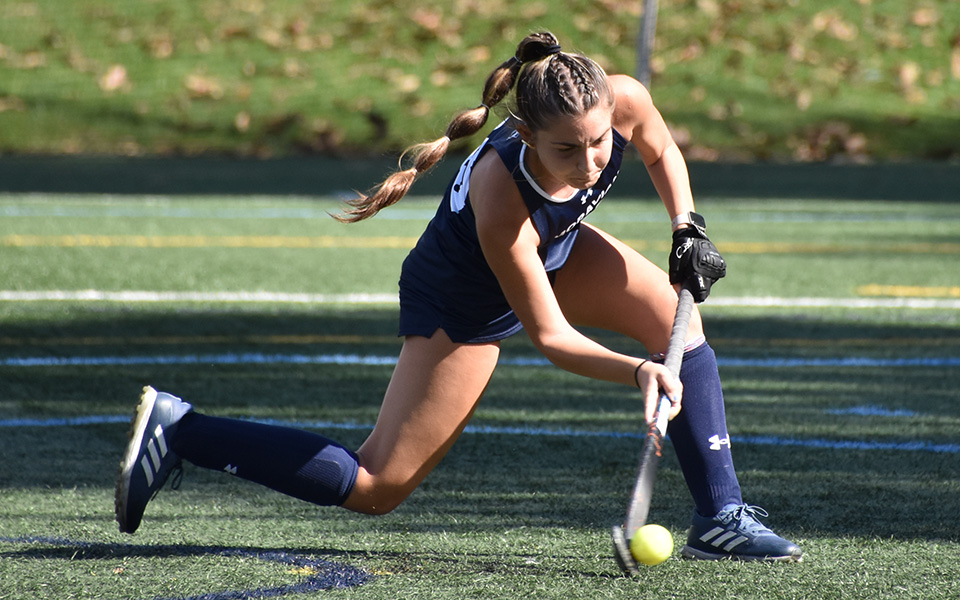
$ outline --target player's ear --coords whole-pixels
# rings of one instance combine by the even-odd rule
[[[535,146],[534,145],[534,135],[532,130],[526,125],[522,123],[516,123],[515,128],[518,133],[525,144],[531,147]]]

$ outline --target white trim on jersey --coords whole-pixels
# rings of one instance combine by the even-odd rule
[[[528,146],[524,145],[521,149],[519,159],[519,166],[523,174],[527,181],[536,192],[544,198],[555,204],[562,204],[574,199],[582,190],[575,190],[573,194],[567,198],[558,198],[549,194],[541,188],[532,175],[527,170],[525,162],[525,156]]]

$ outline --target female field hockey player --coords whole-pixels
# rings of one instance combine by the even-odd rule
[[[675,285],[689,288],[698,302],[706,298],[713,282],[724,274],[723,261],[705,235],[705,222],[695,211],[685,162],[645,87],[628,76],[607,76],[597,63],[581,55],[563,51],[552,34],[540,33],[522,39],[515,54],[487,77],[480,106],[457,115],[439,140],[413,147],[414,167],[390,175],[372,195],[356,198],[339,218],[347,222],[365,219],[404,197],[416,178],[443,157],[451,141],[479,132],[491,110],[514,91],[510,114],[464,162],[421,238],[405,260],[400,277],[400,334],[405,339],[374,429],[356,453],[316,433],[200,414],[180,398],[145,387],[117,482],[116,513],[121,531],[135,532],[147,504],[182,459],[201,467],[224,471],[309,502],[379,515],[396,508],[442,459],[469,421],[496,367],[501,340],[523,329],[548,360],[569,372],[640,388],[648,421],[652,418],[660,387],[672,398],[670,436],[696,507],[683,555],[687,558],[800,561],[801,549],[760,524],[762,509],[744,504],[731,456],[716,358],[705,339],[698,311],[692,314],[679,383],[657,361],[613,352],[581,334],[573,325],[609,329],[639,341],[653,358],[665,353],[678,300]],[[635,145],[664,204],[674,230],[669,275],[622,242],[581,220],[599,204],[617,177],[627,143]]]

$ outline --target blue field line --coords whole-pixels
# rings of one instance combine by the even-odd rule
[[[131,415],[91,415],[93,416],[70,417],[38,418],[16,418],[0,420],[0,428],[33,427],[47,428],[54,427],[65,427],[108,424],[127,423],[131,421]]]
[[[718,358],[718,365],[726,367],[752,367],[775,368],[804,367],[880,367],[884,368],[895,367],[955,367],[960,366],[960,357],[930,357],[896,358],[846,357],[823,357],[819,358],[781,358],[757,359]]]
[[[733,442],[755,445],[814,448],[840,450],[877,451],[877,450],[923,452],[956,454],[960,453],[960,444],[954,444],[944,443],[940,444],[919,440],[904,442],[886,442],[851,440],[838,440],[810,438],[786,438],[778,436],[747,436],[733,438]]]
[[[247,353],[218,353],[220,354],[120,356],[12,357],[0,359],[0,367],[13,368],[58,367],[162,366],[191,365],[333,365],[356,366],[394,366],[397,361],[397,356],[384,356],[349,354],[323,354],[319,355]],[[855,357],[771,358],[718,358],[718,366],[723,367],[772,368],[841,367],[864,368],[928,367],[943,368],[960,367],[960,357],[939,357],[887,358]],[[500,360],[501,365],[528,367],[539,367],[550,366],[550,362],[544,357],[507,357]]]
[[[731,442],[739,444],[785,447],[798,447],[832,450],[925,452],[948,454],[960,454],[960,444],[940,443],[918,440],[898,442],[882,442],[866,440],[836,440],[820,438],[800,438],[777,436],[754,436],[733,436]],[[464,430],[465,434],[543,437],[573,437],[640,440],[646,436],[640,430],[628,432],[583,430],[570,428],[546,428],[523,426],[468,425]],[[132,417],[128,415],[94,415],[85,417],[59,418],[24,418],[0,420],[0,429],[26,427],[49,428],[71,426],[128,423]],[[251,422],[303,429],[369,431],[373,429],[373,424],[348,422],[308,421],[286,421],[274,419],[244,419]]]
[[[870,405],[846,408],[826,410],[827,414],[840,415],[875,416],[882,417],[915,417],[920,415],[920,413],[905,409],[896,409],[892,410],[882,406]]]

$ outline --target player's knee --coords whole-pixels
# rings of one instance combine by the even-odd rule
[[[388,514],[401,505],[409,494],[385,493],[380,491],[379,493],[365,497],[363,503],[359,508],[359,512],[370,515],[379,516]]]
[[[365,514],[376,516],[380,516],[388,514],[398,507],[402,503],[402,499],[386,498],[372,502],[365,511]]]
[[[343,507],[360,513],[374,515],[386,515],[401,505],[413,490],[409,485],[399,484],[387,481],[382,478],[368,476],[359,478],[352,493]]]

